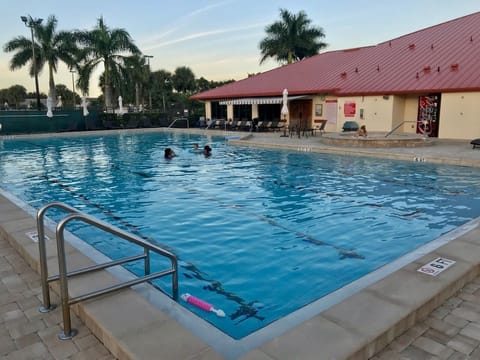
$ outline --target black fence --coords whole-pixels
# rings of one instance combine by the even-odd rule
[[[46,111],[21,110],[17,111],[0,111],[0,135],[30,134],[60,132],[98,130],[123,129],[158,127],[168,127],[173,123],[172,127],[193,127],[197,126],[198,122],[194,117],[188,117],[188,126],[186,121],[178,121],[174,122],[175,118],[171,118],[167,114],[158,112],[128,113],[121,114],[115,113],[106,113],[101,110],[89,109],[89,114],[84,117],[82,109],[55,110],[52,117],[47,117]]]

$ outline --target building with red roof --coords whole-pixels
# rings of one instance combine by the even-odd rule
[[[472,14],[427,28],[372,46],[327,52],[194,95],[193,99],[205,101],[206,117],[212,119],[217,118],[267,121],[284,120],[291,126],[313,128],[327,119],[327,131],[341,131],[344,123],[349,120],[366,126],[369,131],[395,131],[407,133],[425,133],[432,137],[462,139],[480,138],[480,12]],[[281,115],[283,89],[288,91],[288,115]]]

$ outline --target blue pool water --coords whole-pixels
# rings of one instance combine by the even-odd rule
[[[480,215],[480,170],[475,168],[443,166],[376,159],[228,146],[222,138],[170,133],[126,134],[97,136],[0,140],[0,186],[38,209],[50,201],[60,201],[165,247],[178,255],[180,268],[179,284],[180,294],[188,292],[225,311],[227,317],[223,319],[184,304],[188,308],[233,338],[239,339],[318,299]],[[80,237],[112,258],[132,253],[132,248],[78,223],[70,229]],[[214,155],[208,159],[190,151],[194,143],[210,143]],[[179,155],[171,161],[163,159],[163,151],[169,145]],[[169,279],[155,283],[169,293]],[[142,270],[142,264],[134,264],[128,267],[134,272]],[[164,267],[160,262],[153,266]]]

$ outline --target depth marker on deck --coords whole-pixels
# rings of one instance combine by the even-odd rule
[[[456,261],[440,257],[424,265],[417,270],[417,271],[428,275],[435,276],[436,276],[456,263]]]

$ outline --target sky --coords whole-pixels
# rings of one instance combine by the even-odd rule
[[[322,27],[325,36],[324,40],[329,46],[321,52],[374,45],[440,23],[480,11],[480,0],[362,0],[293,0],[270,1],[256,0],[185,0],[168,1],[154,0],[83,0],[79,2],[60,0],[25,0],[8,2],[8,6],[3,5],[0,26],[0,89],[17,84],[23,85],[29,91],[34,91],[34,80],[28,76],[27,67],[12,71],[8,67],[13,54],[2,51],[5,43],[17,36],[30,37],[30,31],[21,20],[20,16],[29,15],[33,17],[46,19],[51,15],[55,15],[58,21],[57,30],[93,29],[99,17],[103,16],[105,22],[109,28],[121,28],[126,29],[143,54],[154,56],[150,59],[151,71],[166,70],[172,72],[178,67],[187,66],[194,72],[195,76],[217,81],[233,79],[240,80],[252,73],[265,72],[280,65],[276,62],[269,60],[260,65],[260,51],[258,45],[265,36],[265,27],[279,19],[279,9],[286,9],[293,13],[304,11],[314,26]],[[72,88],[72,75],[66,66],[60,65],[55,78],[56,83]],[[92,77],[89,96],[101,95],[97,84],[100,68]],[[46,66],[39,78],[41,92],[48,93],[48,72]]]

